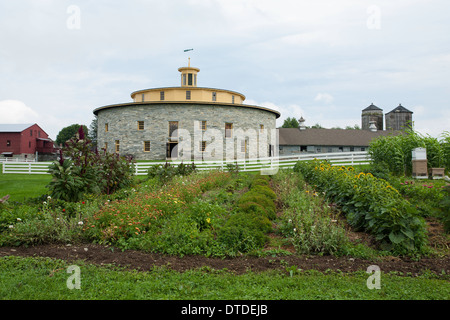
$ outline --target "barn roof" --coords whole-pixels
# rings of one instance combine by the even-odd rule
[[[35,124],[0,124],[0,132],[21,132],[25,130],[34,125]]]
[[[278,128],[279,136],[279,145],[283,145],[326,146],[369,146],[372,139],[382,136],[386,136],[392,134],[398,134],[398,132],[392,131],[384,131],[380,130],[375,132],[368,130],[358,130],[310,128],[304,130],[300,130],[297,128]]]

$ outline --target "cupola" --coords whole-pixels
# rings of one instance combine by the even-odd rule
[[[182,73],[181,74],[181,87],[197,87],[197,75],[199,71],[200,73],[200,69],[196,68],[190,66],[190,57],[189,60],[188,67],[182,67],[177,70]]]

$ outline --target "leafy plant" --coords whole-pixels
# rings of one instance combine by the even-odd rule
[[[372,163],[380,167],[386,167],[392,173],[396,175],[410,175],[412,171],[412,152],[414,148],[422,147],[427,149],[427,163],[429,168],[436,167],[441,167],[450,168],[450,135],[447,131],[441,135],[441,139],[434,138],[428,135],[422,135],[410,129],[402,133],[397,135],[382,136],[372,141],[369,146],[369,154],[371,155]]]
[[[353,167],[334,167],[325,161],[314,160],[309,162],[298,162],[293,170],[300,172],[308,182],[314,185],[331,200],[341,207],[342,211],[346,214],[348,222],[355,228],[363,229],[374,235],[384,249],[390,249],[403,254],[421,252],[425,249],[426,241],[425,223],[416,210],[409,202],[402,197],[400,193],[387,182],[372,175],[363,173],[356,174]]]
[[[85,193],[102,194],[110,194],[121,188],[131,185],[133,181],[133,174],[130,159],[121,157],[117,154],[110,154],[105,151],[102,154],[91,149],[91,141],[85,137],[82,127],[80,127],[78,134],[66,143],[66,147],[60,153],[60,160],[53,162],[49,168],[49,172],[52,176],[52,181],[47,186],[53,198],[61,199],[67,201],[79,201]]]
[[[163,165],[155,165],[151,166],[148,170],[147,177],[148,179],[152,179],[156,178],[160,183],[166,183],[171,180],[175,176],[185,176],[190,174],[196,172],[196,167],[194,163],[188,165],[181,163],[177,166],[172,165],[168,161]]]

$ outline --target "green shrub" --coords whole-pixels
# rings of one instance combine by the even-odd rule
[[[60,199],[73,202],[81,200],[82,196],[87,193],[100,194],[111,194],[120,189],[129,186],[133,183],[133,172],[131,164],[131,159],[122,157],[117,154],[110,154],[105,151],[102,154],[91,149],[92,144],[90,140],[84,137],[84,133],[81,126],[77,136],[68,141],[65,147],[60,153],[60,157],[59,161],[55,161],[49,168],[49,172],[52,176],[52,180],[47,186],[50,192],[52,198]]]
[[[268,217],[268,214],[266,210],[261,204],[251,201],[246,201],[248,202],[243,202],[238,205],[238,208],[242,211],[248,213],[252,213],[266,217]]]
[[[264,218],[251,213],[244,213],[238,212],[230,217],[222,228],[219,229],[217,233],[217,240],[226,247],[229,253],[248,252],[252,250],[260,248],[264,246],[268,239],[264,232],[268,229],[268,223]]]
[[[226,214],[225,209],[218,205],[212,204],[201,200],[188,206],[185,214],[189,216],[195,223],[200,231],[211,228],[211,226],[215,225],[217,219],[221,216]]]
[[[239,206],[249,202],[253,202],[258,204],[262,206],[265,210],[267,217],[272,220],[276,218],[276,207],[274,201],[266,196],[262,194],[257,193],[256,191],[250,190],[250,191],[242,195],[240,199],[238,200],[238,204]]]
[[[196,167],[194,163],[188,164],[181,163],[177,166],[173,165],[167,162],[163,165],[154,165],[149,168],[147,172],[147,179],[151,180],[152,179],[157,179],[161,183],[166,183],[170,181],[173,177],[178,176],[186,176],[192,173],[196,172]]]
[[[272,200],[276,200],[277,196],[273,190],[268,186],[259,185],[255,185],[251,187],[251,191],[259,194],[263,195]]]

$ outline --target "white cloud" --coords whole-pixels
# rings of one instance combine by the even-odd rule
[[[334,99],[334,98],[331,94],[325,93],[318,93],[315,98],[314,100],[316,101],[323,102],[327,104],[331,103]]]
[[[21,101],[15,100],[5,100],[0,102],[0,110],[1,118],[0,122],[4,124],[12,124],[33,123],[37,123],[40,117],[39,117],[38,113]]]

